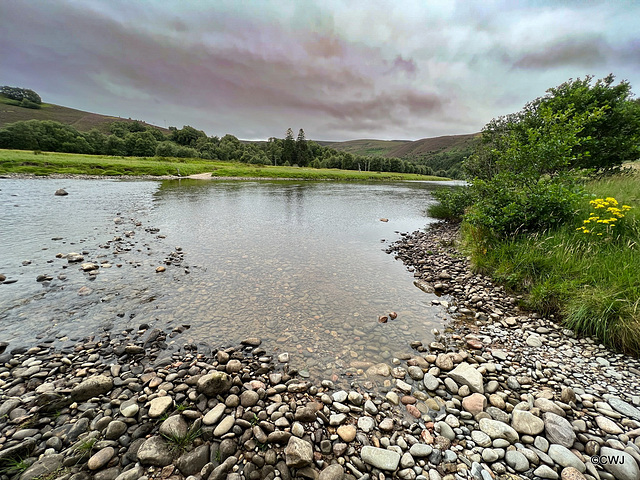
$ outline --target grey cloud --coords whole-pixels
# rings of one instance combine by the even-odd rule
[[[417,66],[414,60],[410,58],[406,60],[400,55],[398,55],[393,62],[391,71],[401,71],[406,73],[411,76],[415,76],[418,70]]]
[[[513,61],[514,67],[522,69],[544,69],[572,65],[590,68],[595,66],[604,62],[611,51],[611,47],[603,38],[597,37],[589,38],[570,38],[563,40],[558,40],[552,44],[544,46],[539,50],[523,54]]]

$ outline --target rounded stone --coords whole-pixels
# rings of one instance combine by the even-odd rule
[[[240,396],[240,403],[243,407],[247,408],[255,406],[259,402],[259,397],[258,393],[252,390],[248,390],[243,392]]]
[[[509,450],[506,452],[505,459],[506,463],[517,472],[523,472],[529,469],[529,462],[525,456],[521,452],[514,450]]]
[[[348,443],[353,441],[356,436],[356,428],[352,425],[343,425],[337,428],[337,432],[338,436],[344,441]]]
[[[462,399],[462,407],[473,415],[483,412],[487,405],[487,401],[486,397],[482,394],[478,393],[474,393]]]
[[[114,457],[115,451],[113,447],[105,447],[89,458],[87,465],[90,470],[97,470],[102,468]]]

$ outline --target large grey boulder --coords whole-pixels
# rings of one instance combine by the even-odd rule
[[[586,472],[586,466],[576,455],[567,448],[561,445],[555,444],[551,444],[547,453],[552,460],[563,467],[574,467],[582,473]]]

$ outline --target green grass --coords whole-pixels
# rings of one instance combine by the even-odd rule
[[[196,439],[202,435],[202,430],[198,428],[198,429],[191,428],[185,435],[169,435],[161,434],[169,443],[169,447],[173,450],[177,452],[182,452],[188,449]]]
[[[176,175],[185,176],[208,172],[217,177],[254,178],[276,178],[350,180],[446,180],[440,177],[388,172],[361,172],[348,170],[307,168],[276,166],[259,166],[241,163],[211,161],[200,159],[193,159],[125,157],[39,152],[0,149],[0,174],[29,174],[43,176],[54,174],[77,175],[130,176],[172,176]]]
[[[546,314],[559,315],[564,325],[580,334],[592,336],[609,346],[630,354],[640,355],[640,174],[610,177],[590,182],[585,188],[593,197],[585,198],[583,211],[579,212],[574,221],[557,230],[541,233],[527,237],[498,241],[488,241],[486,236],[467,225],[462,228],[463,249],[472,256],[472,262],[476,270],[490,275],[514,291],[525,293],[525,306]],[[611,196],[632,207],[624,219],[624,227],[612,235],[592,236],[575,230],[590,212],[589,198],[602,198]]]
[[[0,474],[11,476],[17,475],[23,472],[28,469],[31,465],[31,463],[21,458],[12,458],[11,457],[0,460]]]

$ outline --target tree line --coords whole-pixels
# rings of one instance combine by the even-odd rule
[[[11,102],[8,102],[21,107],[37,109],[41,108],[41,97],[33,90],[16,87],[6,86],[0,86],[0,94]]]
[[[290,127],[283,138],[270,137],[268,141],[260,142],[242,141],[230,134],[222,136],[208,136],[202,131],[188,125],[182,128],[170,127],[168,135],[156,128],[137,121],[117,121],[110,124],[108,135],[94,129],[88,132],[81,132],[71,126],[54,121],[27,120],[8,124],[0,129],[0,148],[11,149],[119,156],[193,158],[200,158],[215,161],[227,161],[261,165],[273,165],[370,171],[410,173],[447,176],[447,170],[434,171],[428,166],[415,163],[406,159],[363,156],[335,150],[306,139],[304,130],[300,129],[296,138]]]

